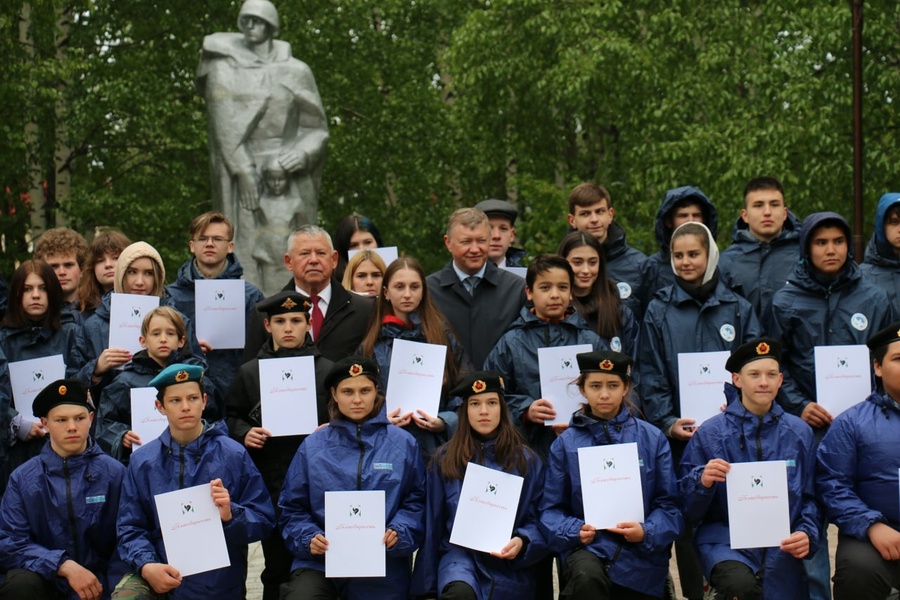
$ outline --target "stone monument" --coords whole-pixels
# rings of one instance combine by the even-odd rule
[[[275,39],[279,32],[279,18],[275,6],[267,0],[245,0],[238,15],[239,33],[216,32],[204,38],[201,59],[197,74],[197,87],[207,102],[213,207],[226,215],[235,225],[235,252],[244,267],[244,277],[269,295],[279,290],[290,277],[283,260],[288,234],[298,226],[316,223],[319,190],[329,137],[324,110],[312,72],[306,64],[293,57],[289,43]]]

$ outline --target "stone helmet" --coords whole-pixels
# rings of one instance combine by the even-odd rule
[[[272,37],[278,36],[279,31],[279,19],[277,10],[273,4],[268,0],[246,0],[241,7],[238,17],[238,28],[243,32],[242,19],[246,16],[251,16],[256,17],[264,21],[270,25],[272,29]]]

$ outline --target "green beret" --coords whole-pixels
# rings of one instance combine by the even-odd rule
[[[263,300],[256,304],[257,311],[265,314],[269,317],[287,313],[296,312],[309,313],[312,307],[312,303],[306,296],[295,291],[283,291]]]
[[[876,352],[881,349],[896,341],[900,341],[900,321],[891,324],[872,335],[866,343],[871,352]]]
[[[154,387],[161,391],[169,386],[192,381],[200,383],[204,371],[203,367],[197,365],[181,364],[176,363],[165,368],[148,383],[148,387]]]
[[[503,396],[505,392],[505,384],[503,378],[498,372],[492,371],[478,371],[471,373],[466,377],[453,389],[449,392],[450,396],[457,396],[465,399],[476,394],[495,392]]]
[[[579,353],[576,357],[579,369],[582,374],[594,372],[613,374],[619,375],[630,379],[632,370],[633,359],[625,354],[609,350],[602,350],[585,353]]]
[[[324,381],[325,388],[328,389],[335,387],[342,381],[349,378],[353,378],[364,375],[368,376],[377,383],[379,379],[379,370],[377,362],[373,359],[356,355],[347,357],[336,362],[327,374]]]
[[[46,417],[51,409],[62,404],[68,404],[85,407],[92,413],[95,409],[89,390],[81,381],[73,379],[60,379],[46,386],[35,398],[32,405],[33,415],[38,418]]]
[[[727,360],[725,366],[726,370],[732,373],[738,373],[747,364],[756,360],[770,358],[775,360],[781,365],[782,347],[780,341],[773,338],[759,338],[746,343],[740,346],[733,351]]]

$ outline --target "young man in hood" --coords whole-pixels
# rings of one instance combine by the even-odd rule
[[[864,262],[861,266],[864,276],[887,292],[896,313],[900,316],[900,193],[887,193],[882,196],[876,209],[875,222],[875,231],[866,248]]]

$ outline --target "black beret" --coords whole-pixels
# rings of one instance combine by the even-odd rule
[[[309,313],[312,307],[312,303],[306,296],[295,291],[283,291],[257,303],[256,308],[259,312],[263,313],[270,317],[291,312],[298,312]]]
[[[48,385],[35,397],[32,407],[34,417],[46,417],[51,409],[62,404],[68,404],[85,407],[92,413],[95,409],[88,387],[78,380],[72,379],[59,379]]]
[[[732,373],[738,373],[747,364],[756,360],[770,358],[775,360],[781,365],[782,346],[779,340],[772,338],[759,338],[746,343],[740,346],[733,351],[727,360],[725,366],[726,370]]]
[[[507,201],[496,199],[487,199],[477,204],[475,208],[483,212],[489,216],[500,216],[508,218],[514,224],[518,216],[518,212],[514,205]]]
[[[891,324],[875,333],[867,340],[867,345],[871,352],[875,352],[888,345],[896,341],[900,341],[900,321]]]
[[[335,387],[342,381],[346,379],[366,375],[377,383],[379,379],[379,370],[377,362],[373,359],[356,355],[347,357],[336,362],[327,374],[324,383],[326,390]]]
[[[454,389],[450,391],[450,395],[464,398],[464,399],[476,394],[495,392],[502,396],[505,392],[505,384],[502,376],[498,372],[492,371],[478,371],[471,373],[462,380]]]
[[[594,372],[614,374],[630,378],[633,364],[633,359],[625,354],[609,350],[603,350],[586,353],[579,353],[576,357],[581,374]]]

